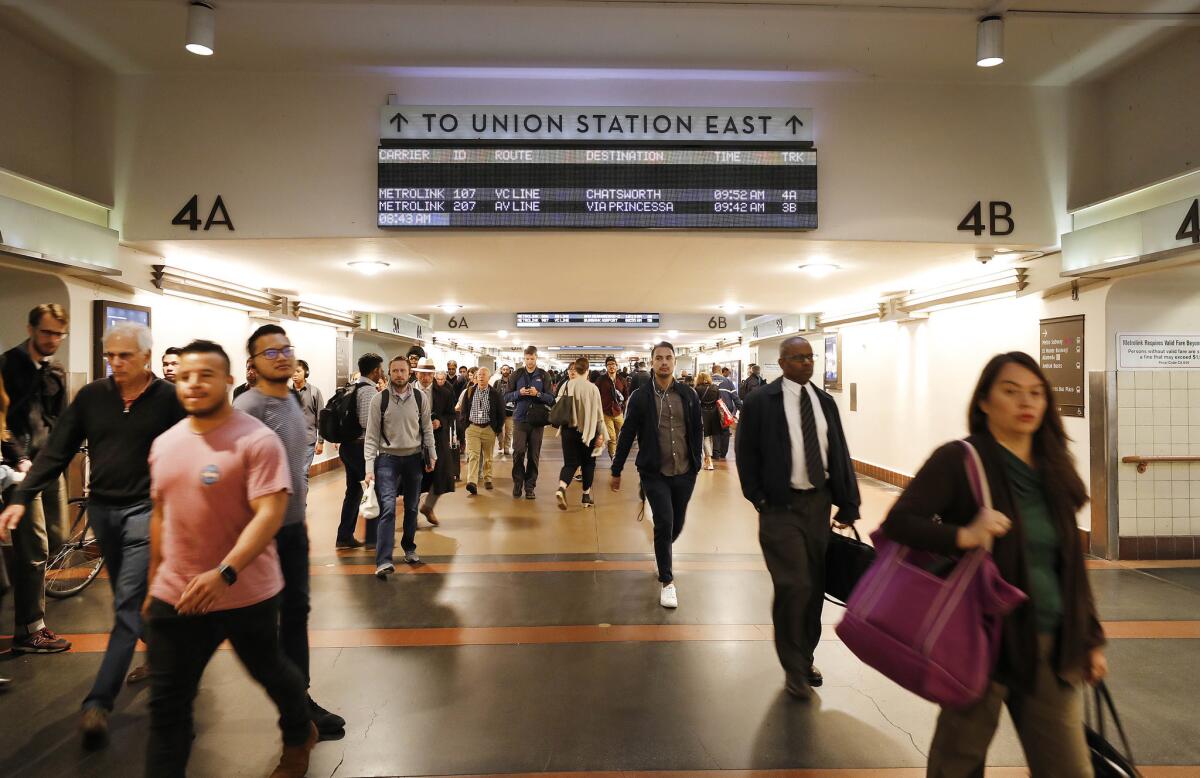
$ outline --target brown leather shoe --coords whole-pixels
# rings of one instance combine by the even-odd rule
[[[93,750],[101,748],[107,745],[109,739],[108,718],[109,714],[105,709],[97,707],[86,707],[82,712],[80,722],[80,730],[83,737],[83,744],[86,749]]]
[[[440,526],[440,523],[433,511],[423,506],[419,509],[419,513],[424,516],[429,523],[433,526]]]
[[[284,745],[279,764],[271,774],[269,778],[304,778],[308,770],[311,752],[318,740],[319,735],[315,724],[310,723],[309,735],[305,743],[292,746]]]
[[[127,685],[133,685],[145,681],[149,675],[149,668],[148,664],[142,664],[128,673],[126,680]]]

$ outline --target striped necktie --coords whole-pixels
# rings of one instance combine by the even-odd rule
[[[825,483],[826,479],[821,454],[815,417],[807,386],[802,386],[800,391],[801,425],[806,463],[806,469],[808,478],[814,488],[821,488]]]

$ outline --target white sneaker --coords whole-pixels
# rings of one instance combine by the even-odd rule
[[[678,600],[676,586],[672,583],[662,587],[660,597],[660,605],[665,608],[673,609],[678,607]]]
[[[393,564],[389,562],[385,562],[377,567],[374,575],[381,580],[386,580],[388,576],[392,575],[395,571],[395,568]]]

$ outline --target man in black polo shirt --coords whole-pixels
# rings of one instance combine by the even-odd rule
[[[155,377],[149,369],[152,343],[148,328],[128,322],[112,328],[103,339],[104,354],[113,376],[90,383],[82,389],[63,414],[14,497],[13,504],[0,515],[0,533],[15,528],[33,499],[63,474],[86,439],[89,447],[90,469],[88,522],[101,546],[113,591],[115,619],[107,649],[92,689],[84,701],[81,724],[85,747],[96,748],[107,743],[109,716],[142,632],[141,607],[146,596],[149,561],[150,483],[148,456],[154,439],[185,417],[172,383]]]

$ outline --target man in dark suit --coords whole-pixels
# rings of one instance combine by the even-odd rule
[[[860,495],[836,404],[831,396],[811,383],[815,361],[810,343],[802,337],[791,337],[782,344],[778,361],[784,376],[750,394],[743,407],[735,444],[739,477],[743,493],[760,514],[759,539],[775,590],[773,614],[776,649],[787,676],[786,690],[798,699],[810,699],[813,688],[824,681],[812,661],[820,637],[825,575],[825,555],[829,540],[831,506],[839,508],[834,522],[848,526],[859,517]]]

